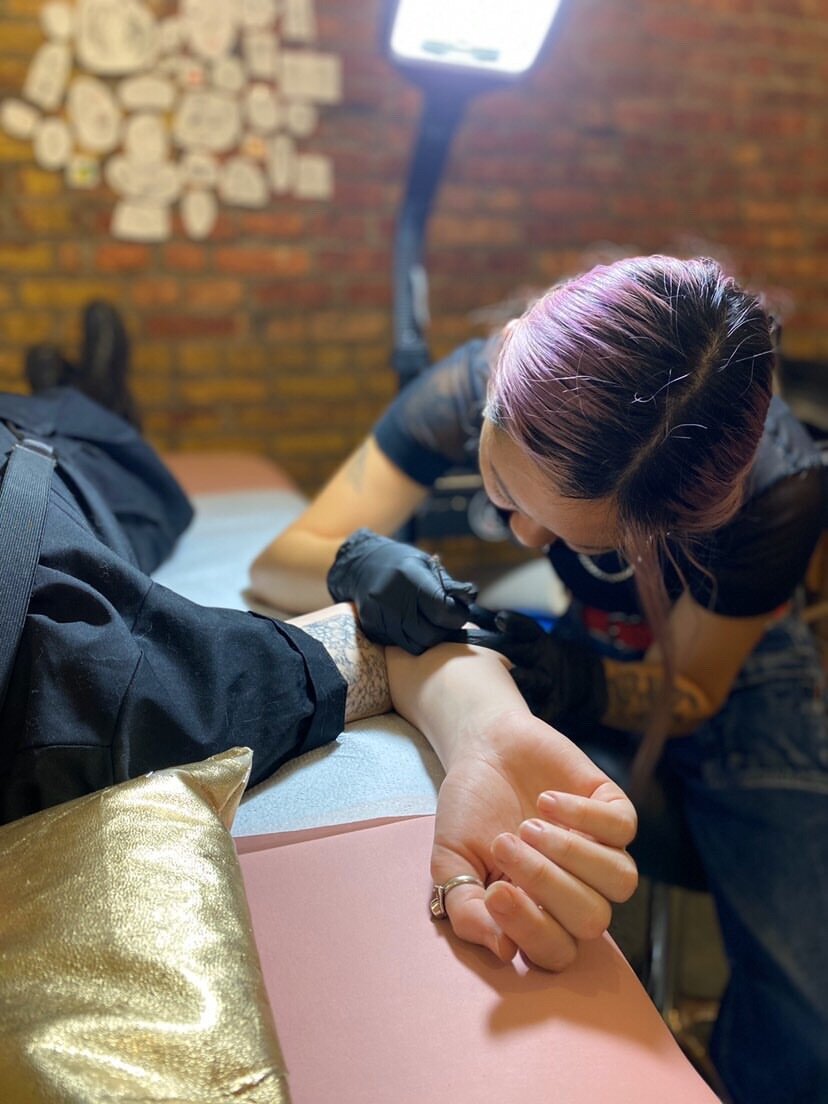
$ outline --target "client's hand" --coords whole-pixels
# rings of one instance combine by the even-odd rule
[[[425,732],[448,772],[439,793],[431,871],[434,882],[442,885],[461,873],[478,878],[484,885],[459,884],[445,895],[445,909],[457,936],[488,947],[506,962],[519,950],[538,966],[559,971],[574,959],[578,940],[598,937],[610,923],[611,903],[625,901],[637,885],[636,867],[625,849],[636,832],[636,812],[624,792],[563,735],[531,715],[501,659],[493,651],[443,644],[417,659],[394,648],[386,651],[390,690],[396,710]]]
[[[578,940],[595,938],[605,931],[611,919],[611,903],[627,900],[638,885],[635,864],[624,849],[635,835],[636,819],[633,806],[618,786],[603,775],[568,739],[528,714],[515,713],[498,719],[452,761],[439,795],[431,870],[436,885],[462,873],[474,874],[488,886],[458,885],[445,898],[445,907],[457,936],[487,946],[506,962],[519,950],[537,966],[559,971],[574,960]]]

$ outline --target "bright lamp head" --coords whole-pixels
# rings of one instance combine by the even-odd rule
[[[390,50],[392,58],[401,65],[484,74],[505,78],[519,77],[533,65],[545,40],[561,0],[398,0],[392,19],[390,35]]]

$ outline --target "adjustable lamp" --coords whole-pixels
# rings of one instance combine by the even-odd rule
[[[423,245],[429,211],[440,180],[451,141],[469,99],[478,93],[514,83],[526,74],[538,58],[559,7],[561,0],[393,0],[387,13],[387,51],[394,64],[423,89],[424,101],[417,141],[411,161],[404,198],[397,217],[394,256],[394,347],[392,363],[403,387],[430,363],[424,332],[428,319],[427,281],[422,262]]]
[[[402,389],[431,363],[425,332],[429,320],[427,278],[422,259],[428,217],[453,137],[468,101],[476,94],[516,83],[527,74],[539,56],[560,5],[560,0],[391,0],[386,9],[386,50],[391,60],[423,93],[423,108],[403,198],[396,220],[393,268],[394,307],[392,364]],[[406,533],[406,538],[453,535],[471,530],[484,539],[503,539],[505,528],[486,497],[477,473],[454,471],[439,480],[433,494]]]

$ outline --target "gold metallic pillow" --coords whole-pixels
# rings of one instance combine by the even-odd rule
[[[9,824],[0,830],[0,1100],[76,1104],[126,1102],[284,1104],[289,1100],[283,1064],[263,983],[235,849],[228,831],[250,771],[252,752],[239,747],[196,765],[156,772]]]

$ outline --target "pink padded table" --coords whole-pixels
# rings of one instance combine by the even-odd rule
[[[447,924],[430,921],[428,865],[434,818],[422,817],[329,831],[250,837],[237,841],[257,945],[289,1077],[293,1104],[608,1104],[714,1104],[716,1098],[685,1059],[621,953],[608,936],[583,946],[574,965],[559,976],[528,968],[521,962],[500,965],[489,952],[455,940]]]

